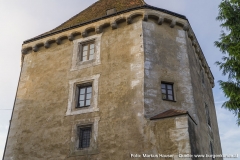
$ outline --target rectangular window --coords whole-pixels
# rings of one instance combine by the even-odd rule
[[[211,127],[210,117],[209,113],[209,109],[207,105],[205,103],[205,109],[207,122],[210,127]]]
[[[167,100],[174,101],[173,85],[172,83],[168,83],[162,82],[161,85],[162,98],[163,100]]]
[[[212,142],[210,140],[210,151],[211,155],[214,155]],[[213,156],[212,159],[213,160],[214,160]]]
[[[81,44],[81,52],[80,61],[85,61],[92,60],[94,58],[95,48],[95,42],[93,41],[89,41],[91,42],[88,42]]]
[[[69,137],[71,139],[70,144],[70,156],[79,156],[83,155],[96,154],[100,153],[99,150],[97,143],[98,139],[98,126],[100,118],[100,117],[89,118],[91,117],[87,117],[80,119],[79,119],[73,122],[71,134],[71,138]]]
[[[205,71],[201,70],[201,76],[202,84],[206,83],[204,81],[204,72]]]
[[[91,134],[91,130],[92,130],[91,126],[87,126],[85,127],[80,127],[78,128],[79,132],[79,148],[81,149],[85,148],[89,148],[90,146]]]
[[[82,84],[78,86],[77,87],[77,93],[78,91],[77,96],[78,94],[77,106],[76,106],[77,108],[88,107],[90,106],[92,94],[92,84]]]

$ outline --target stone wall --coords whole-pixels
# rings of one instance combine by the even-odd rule
[[[197,108],[195,97],[201,101],[196,95],[191,66],[191,55],[192,49],[189,44],[187,36],[181,25],[171,26],[169,20],[160,25],[148,15],[149,9],[130,12],[74,29],[73,31],[68,31],[47,37],[35,42],[25,44],[23,48],[33,48],[24,54],[20,79],[4,160],[30,159],[34,160],[43,159],[54,160],[69,159],[110,160],[115,159],[120,160],[130,159],[130,154],[169,154],[174,155],[174,159],[178,159],[178,153],[185,153],[190,154],[193,150],[190,144],[191,140],[189,137],[196,137],[198,143],[195,150],[202,152],[206,144],[199,142],[206,130],[206,124],[201,125],[196,129],[196,125],[187,115],[158,120],[150,121],[149,118],[161,112],[171,108],[188,111],[198,123],[204,123],[204,116],[200,117]],[[98,63],[87,64],[83,67],[76,67],[74,55],[76,51],[75,45],[82,39],[91,39],[96,36],[101,38],[98,42]],[[74,84],[93,80],[95,96],[93,109],[77,111],[71,111],[71,104],[74,100]],[[76,129],[77,125],[86,125],[92,124],[93,130],[90,149],[80,151],[75,147],[77,142]],[[162,100],[160,87],[161,81],[167,81],[174,82],[176,102],[167,102]],[[209,95],[209,105],[213,104],[210,84],[206,83],[206,90]],[[101,33],[97,33],[88,27],[102,25]],[[65,39],[68,35],[76,32],[83,33],[75,35],[73,41]],[[213,126],[214,134],[218,135],[217,128]],[[132,17],[131,23],[127,22],[126,17]],[[214,116],[214,108],[211,106],[210,112]],[[198,136],[198,130],[205,128]],[[216,118],[211,121],[216,125]],[[177,20],[187,23],[185,20]],[[218,136],[215,143],[218,144]],[[166,16],[166,14],[158,13]]]
[[[118,23],[118,29],[112,30],[111,26],[105,27],[102,34],[100,48],[101,63],[97,65],[71,71],[73,50],[74,42],[66,40],[62,41],[61,45],[53,44],[47,49],[42,48],[37,52],[32,52],[25,55],[17,97],[5,156],[4,160],[13,159],[75,159],[76,157],[86,159],[126,159],[129,155],[129,151],[142,153],[144,144],[144,126],[146,122],[144,118],[143,99],[143,82],[144,72],[142,26],[141,17],[134,17],[133,24],[129,25],[124,22]],[[98,105],[99,111],[72,115],[66,114],[68,106],[70,82],[76,79],[93,76],[99,74],[98,89]],[[97,127],[98,129],[95,134],[96,141],[94,150],[83,153],[74,153],[72,146],[74,139],[74,133],[72,133],[76,124],[81,123],[93,122],[95,118],[99,118]],[[90,32],[88,37],[92,37]]]
[[[195,129],[191,129],[196,133],[194,133],[196,142],[196,146],[195,151],[199,154],[211,154],[210,151],[210,141],[214,142],[213,143],[213,146],[214,154],[222,154],[220,139],[219,134],[218,126],[214,101],[212,90],[212,87],[208,78],[207,79],[207,75],[204,70],[203,65],[199,60],[194,47],[192,45],[191,41],[188,37],[186,40],[187,44],[187,51],[189,59],[191,77],[192,81],[191,83],[193,87],[193,93],[196,111],[196,114],[198,118],[196,120],[197,124],[198,124]],[[211,127],[208,126],[207,122],[205,105],[207,105],[209,109],[210,120],[211,122]],[[218,159],[223,159],[221,158],[215,158]]]
[[[216,115],[216,114],[212,92],[212,87],[202,63],[199,59],[191,40],[186,33],[180,27],[176,26],[174,28],[170,28],[166,23],[160,26],[153,20],[148,20],[148,22],[143,22],[144,48],[145,55],[144,60],[145,60],[144,92],[144,97],[145,117],[148,118],[165,111],[169,109],[186,110],[193,118],[197,125],[191,125],[189,131],[193,140],[190,142],[195,144],[191,145],[192,149],[192,154],[210,154],[210,141],[213,141],[214,150],[214,154],[222,154]],[[166,101],[162,100],[161,90],[160,86],[161,82],[168,82],[173,83],[175,97],[174,101]],[[209,108],[211,123],[211,129],[206,122],[206,115],[205,104],[207,104]],[[202,76],[204,79],[204,83],[202,83]]]

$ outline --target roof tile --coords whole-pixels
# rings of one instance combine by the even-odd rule
[[[106,16],[106,12],[108,9],[112,9],[115,8],[117,12],[124,10],[125,10],[136,7],[142,6],[145,4],[144,0],[99,0],[93,4],[70,19],[54,29],[50,31],[43,34],[42,35],[48,34],[53,32],[67,28],[78,24],[93,20],[101,17]]]
[[[150,120],[161,119],[171,117],[177,116],[181,115],[188,114],[188,111],[177,110],[173,109],[170,109],[166,111],[156,115],[150,118]]]

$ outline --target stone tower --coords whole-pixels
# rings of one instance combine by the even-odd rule
[[[78,159],[85,160],[125,160],[133,158],[142,159],[146,156],[152,156],[152,159],[160,159],[166,157],[170,159],[196,159],[186,155],[207,154],[222,154],[212,90],[214,79],[200,47],[188,21],[185,16],[169,11],[148,5],[142,0],[100,0],[56,28],[48,32],[31,39],[24,41],[22,48],[22,66],[14,108],[4,154],[4,160],[72,160]]]

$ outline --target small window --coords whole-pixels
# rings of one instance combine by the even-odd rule
[[[209,126],[210,128],[211,126],[210,117],[209,113],[209,109],[207,105],[205,103],[205,109],[207,122]]]
[[[87,117],[80,119],[79,119],[73,122],[72,128],[71,135],[69,138],[71,137],[70,146],[70,156],[77,156],[93,154],[97,154],[99,153],[99,149],[97,144],[98,140],[98,126],[100,118],[100,117],[89,118],[91,117]]]
[[[79,144],[79,148],[81,149],[88,148],[90,147],[91,133],[92,129],[91,126],[86,126],[84,127],[80,127],[78,128]]]
[[[210,151],[211,155],[214,155],[212,142],[210,140]],[[213,160],[214,160],[213,156],[212,159]]]
[[[205,71],[201,70],[201,76],[202,84],[204,84],[205,83],[204,78],[204,72]]]
[[[92,92],[92,84],[82,84],[78,86],[77,87],[77,97],[78,95],[77,99],[78,98],[76,107],[79,108],[85,107],[89,107],[91,102]]]
[[[172,83],[168,83],[162,82],[161,85],[162,98],[163,100],[167,100],[174,101],[173,85]]]
[[[94,57],[95,49],[95,45],[94,41],[92,41],[85,43],[81,44],[81,48],[80,61],[85,61],[92,60]]]

